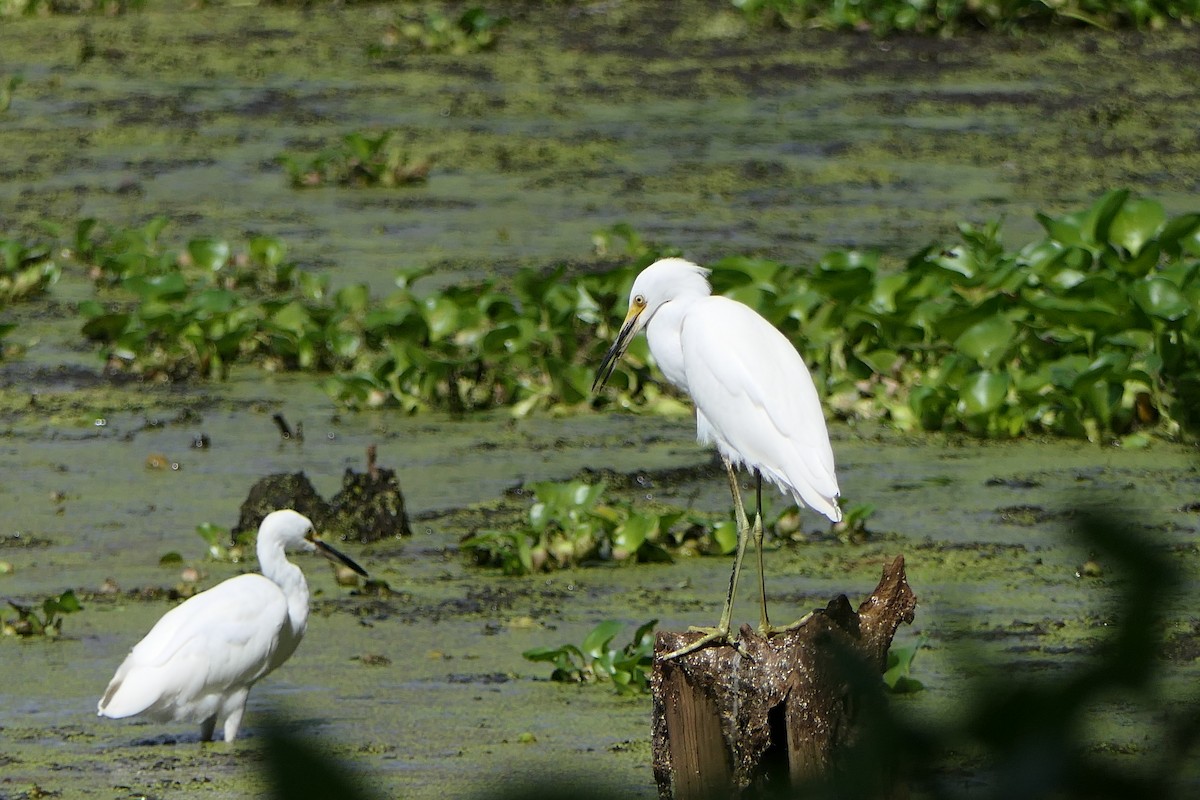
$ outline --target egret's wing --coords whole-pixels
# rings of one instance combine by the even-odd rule
[[[688,390],[698,410],[698,430],[702,438],[714,441],[722,453],[732,461],[760,469],[763,476],[835,521],[841,517],[836,501],[839,492],[825,420],[811,375],[790,341],[748,306],[716,295],[693,305],[684,319],[681,336]]]
[[[187,704],[236,684],[248,684],[265,674],[287,618],[287,602],[279,587],[259,574],[247,574],[228,580],[192,598],[165,614],[133,649],[117,671],[98,707],[100,713],[116,719],[150,710],[175,719],[187,718]]]

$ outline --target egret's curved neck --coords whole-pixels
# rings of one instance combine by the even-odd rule
[[[283,545],[276,543],[265,546],[259,545],[257,553],[262,574],[281,588],[287,599],[289,614],[289,625],[297,633],[304,631],[309,611],[309,592],[305,578],[300,568],[287,560]]]
[[[681,331],[684,318],[695,303],[709,295],[691,295],[672,299],[660,305],[647,325],[646,332],[649,347],[660,369],[669,382],[681,390],[687,391],[681,339]]]

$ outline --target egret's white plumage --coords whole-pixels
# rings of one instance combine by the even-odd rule
[[[715,445],[727,468],[739,523],[739,548],[726,607],[717,634],[701,643],[727,637],[732,600],[746,540],[751,533],[743,511],[734,469],[741,464],[793,497],[797,504],[810,506],[835,522],[841,520],[833,454],[817,392],[805,363],[787,338],[751,308],[733,300],[711,294],[707,270],[680,258],[665,258],[650,265],[638,275],[631,290],[629,310],[619,334],[600,367],[596,383],[602,385],[635,335],[645,329],[651,353],[667,380],[690,395],[695,405],[699,441]],[[761,566],[761,519],[757,517],[753,534],[759,546]],[[770,630],[763,601],[762,628]]]
[[[268,513],[259,527],[256,549],[262,574],[245,574],[227,580],[168,611],[127,655],[98,704],[98,715],[116,718],[141,715],[157,721],[188,721],[201,723],[201,739],[211,739],[217,724],[222,725],[226,742],[235,740],[252,685],[292,656],[305,632],[309,610],[309,591],[301,569],[287,560],[285,550],[319,551],[366,575],[357,564],[316,538],[311,521],[291,509]]]

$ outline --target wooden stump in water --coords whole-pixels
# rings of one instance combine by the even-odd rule
[[[406,511],[404,497],[395,471],[377,466],[375,444],[367,447],[367,472],[356,473],[349,469],[345,470],[342,489],[330,500],[332,520],[344,532],[343,539],[355,538],[363,544],[395,537],[410,537],[412,533]]]
[[[900,623],[913,621],[916,599],[908,585],[902,555],[885,568],[879,586],[854,612],[844,594],[837,597],[800,627],[767,639],[743,625],[735,645],[710,646],[668,661],[661,657],[697,639],[700,633],[660,631],[657,636],[652,677],[654,770],[660,798],[678,800],[737,796],[751,787],[782,793],[828,771],[835,763],[839,752],[854,741],[856,734],[852,689],[845,667],[853,658],[876,674],[885,670],[888,648]]]

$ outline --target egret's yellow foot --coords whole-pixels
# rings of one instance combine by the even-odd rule
[[[729,639],[729,631],[718,628],[712,628],[690,627],[689,632],[700,632],[705,634],[698,639],[664,655],[662,660],[670,660],[696,651],[714,643],[727,643]]]
[[[690,626],[688,632],[696,632],[704,634],[698,639],[662,656],[662,660],[670,660],[696,651],[713,644],[725,644],[734,646],[742,656],[751,657],[742,642],[733,638],[729,627],[712,627]]]
[[[813,617],[813,613],[810,612],[798,620],[786,625],[781,626],[769,625],[759,625],[759,633],[768,638],[777,635],[797,629],[803,626]]]

